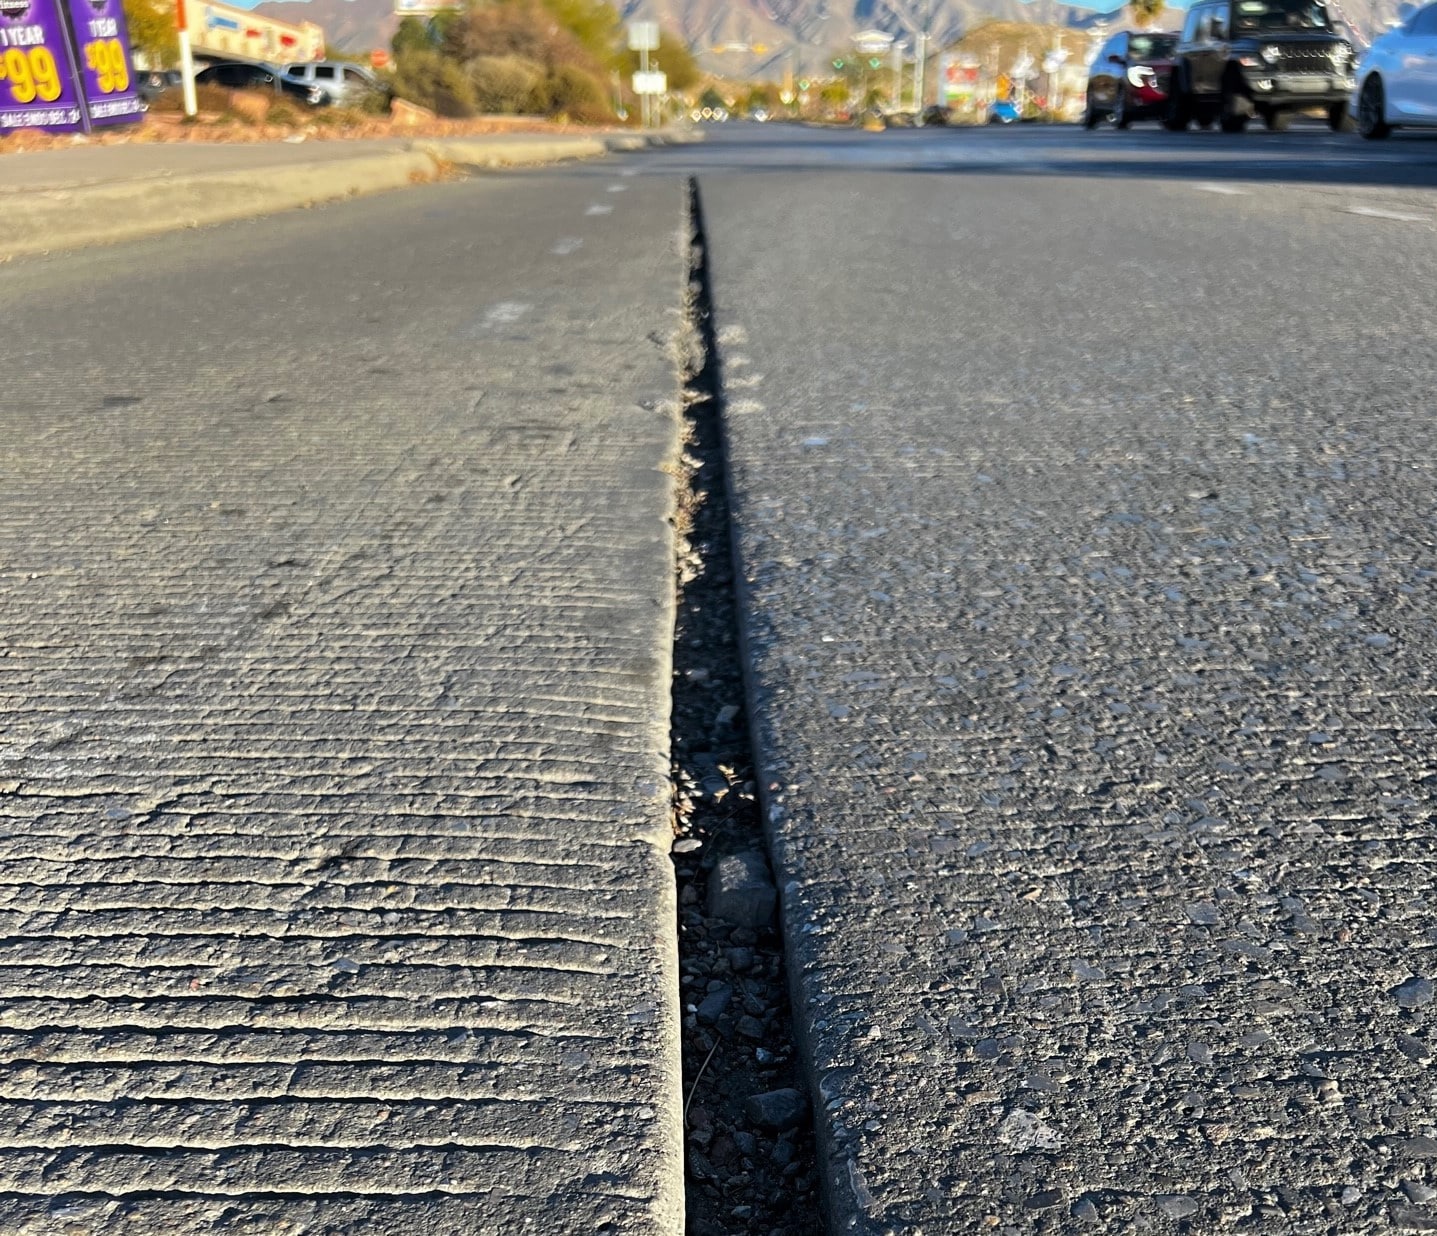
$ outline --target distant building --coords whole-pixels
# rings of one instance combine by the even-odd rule
[[[322,27],[312,22],[289,24],[208,0],[187,5],[191,37],[195,55],[206,59],[256,61],[279,64],[324,59],[326,46]]]

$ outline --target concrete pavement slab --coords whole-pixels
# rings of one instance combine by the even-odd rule
[[[1429,228],[1339,213],[1310,193],[1269,184],[1249,197],[1195,192],[1183,164],[1236,144],[1151,138],[1172,173],[1093,177],[1082,137],[950,135],[909,145],[927,161],[947,141],[950,165],[902,169],[899,142],[885,171],[846,167],[832,139],[819,151],[829,171],[745,175],[742,150],[710,143],[702,182],[714,279],[761,770],[834,1231],[871,1233],[1194,1232],[1372,1233],[1437,1227],[1431,1082],[1435,912],[1431,896],[1434,595],[1432,359],[1402,322],[1431,315],[1437,262]],[[964,145],[1010,141],[1061,164],[1064,140],[1085,153],[1057,170],[985,171]],[[1299,180],[1316,175],[1295,143],[1279,144]],[[820,159],[780,148],[792,168]]]
[[[8,1233],[678,1232],[683,1212],[674,924],[666,751],[672,600],[669,460],[676,448],[676,373],[666,345],[679,324],[682,198],[678,184],[630,181],[603,216],[586,216],[584,190],[556,173],[444,186],[70,256],[12,263],[0,281],[0,317],[26,380],[0,390],[6,496],[0,506],[0,716],[0,1058],[0,1229]]]
[[[98,146],[13,154],[0,159],[0,209],[7,223],[0,241],[0,259],[128,240],[173,230],[220,223],[435,181],[459,172],[541,166],[699,140],[700,134],[685,129],[647,133],[511,134],[453,138],[215,144],[169,143]]]

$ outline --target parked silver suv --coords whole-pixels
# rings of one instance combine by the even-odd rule
[[[390,94],[389,88],[371,70],[352,63],[326,60],[286,65],[283,71],[284,80],[313,90],[324,96],[324,101],[331,105],[345,107],[356,107],[376,96],[388,98]]]

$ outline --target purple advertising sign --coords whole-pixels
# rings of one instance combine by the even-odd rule
[[[84,121],[59,0],[0,0],[0,132],[24,128],[71,130],[83,128]]]
[[[98,126],[140,120],[144,110],[134,78],[126,23],[121,0],[68,0],[69,9],[85,103],[91,123]]]

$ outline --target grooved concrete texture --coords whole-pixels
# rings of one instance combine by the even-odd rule
[[[6,269],[0,294],[14,381],[1,392],[0,606],[5,634],[0,684],[0,1230],[11,1236],[210,1233],[677,1233],[683,1221],[674,923],[666,785],[672,563],[666,461],[675,448],[676,373],[664,347],[678,324],[682,195],[677,182],[607,184],[552,173],[446,186]]]
[[[1375,188],[1417,142],[1379,154],[1311,132],[1279,140],[1035,132],[828,138],[779,153],[788,175],[750,175],[719,140],[699,154],[717,301],[764,784],[835,1231],[870,1233],[1269,1232],[1354,1234],[1437,1228],[1432,1004],[1437,942],[1432,811],[1437,614],[1432,401],[1437,362],[1422,332],[1437,310],[1432,180],[1406,182],[1417,223],[1348,214],[1364,166]],[[1193,181],[1235,151],[1274,161],[1213,193]],[[1270,183],[1287,166],[1308,188]]]

